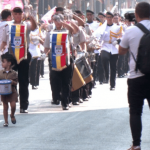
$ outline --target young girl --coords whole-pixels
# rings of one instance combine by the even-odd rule
[[[16,110],[16,103],[18,100],[18,98],[16,88],[17,83],[18,79],[18,77],[17,73],[13,70],[12,71],[12,67],[14,63],[14,57],[10,54],[6,53],[8,54],[5,54],[1,56],[2,58],[2,67],[5,69],[0,71],[0,80],[7,79],[12,81],[12,94],[6,95],[2,95],[1,97],[3,104],[3,113],[5,122],[3,126],[6,127],[8,127],[8,108],[9,108],[8,104],[10,101],[11,110],[10,119],[11,117],[11,122],[14,124],[16,124],[16,120],[14,115]]]

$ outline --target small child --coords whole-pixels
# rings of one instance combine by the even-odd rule
[[[2,94],[1,99],[3,103],[3,113],[5,122],[3,126],[6,127],[8,127],[8,108],[9,108],[8,104],[10,101],[11,110],[10,119],[11,117],[11,122],[14,124],[16,124],[16,120],[14,115],[16,110],[16,102],[18,101],[18,97],[16,89],[17,84],[18,80],[18,76],[16,72],[13,70],[12,69],[13,63],[14,65],[14,61],[15,57],[10,54],[6,53],[1,56],[2,58],[2,67],[5,69],[0,71],[0,80],[7,79],[12,81],[12,94],[7,95],[3,95]]]

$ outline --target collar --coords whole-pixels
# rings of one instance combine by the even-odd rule
[[[107,26],[113,26],[114,24],[111,25],[107,24]]]
[[[5,69],[4,71],[3,69],[3,73],[6,73]],[[12,68],[11,70],[8,71],[11,72],[12,72]]]
[[[87,23],[93,23],[93,21],[87,21]]]

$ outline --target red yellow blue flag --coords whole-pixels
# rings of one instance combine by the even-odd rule
[[[20,62],[20,61],[26,58],[26,43],[25,34],[26,32],[25,25],[11,25],[10,33],[11,39],[11,43],[10,43],[12,51],[16,58],[18,65]]]
[[[51,35],[52,41],[51,39],[52,44],[51,42],[52,58],[52,69],[55,70],[60,71],[67,67],[68,61],[67,63],[69,52],[66,50],[68,49],[67,45],[68,33],[54,33]]]

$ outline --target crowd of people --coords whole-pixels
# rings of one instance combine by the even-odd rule
[[[90,10],[86,10],[86,16],[79,10],[74,11],[60,7],[56,7],[56,12],[50,19],[48,25],[40,20],[38,24],[32,15],[25,14],[21,8],[16,7],[11,11],[6,9],[1,12],[2,21],[0,24],[0,29],[1,35],[0,39],[1,47],[1,55],[2,67],[0,73],[0,79],[8,79],[12,81],[12,94],[0,96],[4,107],[4,118],[5,120],[4,127],[8,127],[8,102],[10,102],[11,108],[11,120],[14,125],[16,123],[15,112],[17,100],[19,96],[20,106],[20,113],[28,113],[29,99],[29,92],[28,88],[29,82],[32,86],[32,90],[36,90],[39,85],[40,76],[44,78],[44,61],[46,57],[48,57],[50,82],[52,94],[51,105],[57,105],[61,104],[63,110],[68,110],[73,105],[79,105],[79,104],[89,100],[92,96],[92,90],[96,85],[96,80],[101,85],[110,83],[110,90],[114,91],[116,87],[116,77],[121,78],[129,75],[129,91],[128,95],[130,107],[130,120],[133,139],[133,146],[128,150],[140,150],[141,126],[141,117],[143,102],[144,98],[150,98],[149,93],[150,80],[145,77],[142,73],[136,73],[134,69],[135,65],[134,59],[130,53],[133,49],[133,53],[136,57],[139,43],[137,44],[143,34],[134,24],[135,23],[123,17],[118,13],[107,12],[107,13],[100,12],[96,18],[94,12]],[[149,3],[141,2],[136,7],[136,20],[141,23],[142,22],[146,27],[150,27],[149,14],[150,10]],[[20,52],[22,49],[17,47],[18,42],[25,50],[23,58],[18,59],[16,55],[18,48]],[[25,33],[21,30],[22,38],[18,34],[18,25],[21,25],[21,29],[25,26]],[[147,91],[145,95],[138,96],[139,92],[139,88]],[[138,104],[135,104],[136,99],[140,99]],[[17,82],[19,82],[19,89],[17,89]],[[12,32],[14,25],[16,30]],[[147,85],[145,89],[143,82]],[[20,92],[18,97],[17,90]],[[135,30],[133,34],[129,33]],[[130,44],[131,40],[134,43]],[[135,94],[135,89],[138,94]],[[134,39],[139,38],[137,41]],[[141,87],[138,83],[142,84]],[[135,82],[134,87],[133,82]]]

